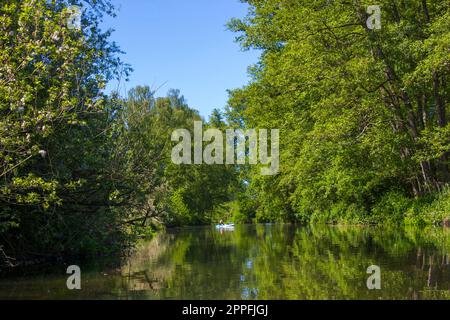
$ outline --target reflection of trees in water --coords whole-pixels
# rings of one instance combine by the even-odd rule
[[[167,286],[167,282],[171,277],[175,269],[173,264],[169,263],[167,256],[169,249],[173,250],[175,239],[174,235],[165,233],[161,233],[154,238],[149,242],[144,243],[139,246],[128,260],[126,264],[122,269],[123,286],[125,286],[127,291],[138,292],[142,292],[152,294],[157,294]]]
[[[427,298],[433,297],[438,298],[450,298],[450,287],[449,283],[450,275],[450,271],[449,254],[437,255],[434,253],[428,254],[419,248],[417,255],[417,261],[416,268],[421,271],[426,273],[426,286],[424,289],[414,293],[414,298],[418,298],[422,297]],[[447,283],[447,292],[445,292],[445,288],[440,284],[444,284]]]
[[[439,229],[423,230],[391,228],[343,227],[316,226],[307,228],[284,225],[259,225],[239,227],[233,232],[223,234],[207,228],[201,228],[181,231],[176,234],[164,233],[143,246],[136,252],[122,272],[128,290],[143,293],[145,297],[193,299],[397,299],[450,298],[450,271],[449,267],[450,233]],[[380,266],[382,274],[382,290],[369,291],[366,286],[367,267],[374,264]]]
[[[282,259],[280,264],[284,266],[281,272],[285,275],[283,280],[279,283],[264,280],[260,282],[259,290],[263,298],[271,298],[277,294],[283,298],[298,299],[359,299],[426,298],[430,297],[441,298],[449,298],[450,278],[448,264],[441,263],[448,260],[449,247],[448,243],[449,237],[438,230],[420,238],[407,236],[399,230],[345,227],[313,227],[309,229],[298,229],[295,238],[292,248],[293,259]],[[368,276],[365,272],[368,266],[373,264],[380,265],[382,270],[382,291],[369,291],[365,285]],[[423,267],[419,271],[415,270],[414,252],[420,243],[426,248],[428,265]],[[271,266],[257,270],[262,274],[271,271]],[[280,285],[285,292],[279,292]],[[269,279],[262,275],[260,279]],[[442,261],[438,266],[437,261]],[[255,266],[261,265],[255,262]]]
[[[421,274],[426,274],[426,286],[421,290],[414,292],[414,298],[450,298],[450,229],[433,229],[426,233],[417,233],[417,237],[412,237],[417,242],[426,244],[428,248],[419,247],[417,250],[415,269]]]

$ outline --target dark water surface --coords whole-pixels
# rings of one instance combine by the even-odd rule
[[[67,275],[64,267],[39,275],[0,279],[0,299],[255,299],[450,299],[450,230],[435,228],[425,230],[378,227],[346,227],[326,226],[304,227],[288,225],[250,225],[237,227],[234,231],[221,232],[209,227],[181,229],[160,234],[151,241],[141,244],[134,255],[120,268],[113,270],[85,270],[81,264],[83,290],[71,291],[66,288]],[[381,269],[381,290],[367,290],[367,267],[377,264]]]

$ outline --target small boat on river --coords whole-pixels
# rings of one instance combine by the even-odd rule
[[[220,224],[216,225],[216,229],[221,230],[234,230],[235,226],[234,223],[230,223],[232,224]]]

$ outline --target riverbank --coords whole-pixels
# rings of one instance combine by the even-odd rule
[[[362,215],[353,215],[351,212],[346,214],[340,213],[336,217],[331,210],[329,213],[321,213],[320,216],[313,215],[307,224],[313,226],[316,224],[324,224],[346,226],[387,226],[394,225],[408,227],[414,227],[419,226],[424,228],[433,227],[439,227],[450,228],[450,193],[448,189],[444,192],[430,201],[430,198],[417,200],[404,198],[397,195],[392,196],[381,205],[374,209],[372,215],[365,217]],[[0,276],[11,272],[26,273],[26,268],[32,268],[66,264],[70,261],[92,261],[93,257],[81,259],[79,256],[43,256],[31,255],[20,258],[8,256],[0,245]],[[103,262],[106,258],[110,259],[109,266],[115,266],[120,265],[120,261],[127,258],[133,250],[133,246],[130,242],[125,252],[117,252],[114,254],[109,253],[102,255],[99,251],[95,256],[96,259],[100,258]],[[228,220],[239,222],[239,212],[234,204],[215,213],[214,216],[226,217]],[[134,242],[144,239],[150,239],[157,234],[154,230],[150,232],[141,227],[139,232],[140,236],[134,236]],[[182,226],[170,228],[170,230],[179,231],[186,229]],[[202,228],[201,225],[196,228]],[[257,223],[262,221],[254,221]],[[162,229],[158,231],[160,233]]]
[[[268,214],[262,210],[256,209],[251,213],[249,208],[254,208],[255,206],[248,206],[250,203],[243,201],[237,201],[231,202],[217,209],[212,215],[216,219],[223,219],[227,221],[232,221],[236,223],[256,223],[289,221],[294,223],[313,224],[373,225],[384,225],[389,224],[419,226],[450,226],[450,190],[447,186],[442,192],[423,196],[419,198],[412,198],[400,192],[389,192],[376,202],[371,205],[367,205],[365,210],[357,205],[331,204],[325,208],[307,213],[303,212],[285,212],[282,214]]]

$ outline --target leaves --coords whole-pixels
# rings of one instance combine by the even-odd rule
[[[232,91],[227,112],[229,121],[250,128],[279,128],[281,132],[281,173],[278,177],[262,178],[252,171],[248,178],[250,182],[247,192],[256,194],[256,211],[267,212],[256,217],[260,220],[276,220],[286,212],[298,220],[307,221],[314,217],[332,217],[330,222],[346,220],[350,211],[355,213],[356,221],[367,220],[378,202],[382,207],[391,191],[400,193],[407,197],[425,197],[429,194],[437,194],[449,181],[449,131],[442,124],[448,122],[449,68],[448,18],[450,7],[447,1],[412,1],[396,3],[381,0],[382,30],[371,31],[366,28],[366,3],[331,2],[294,0],[290,1],[266,0],[262,1],[247,1],[250,6],[248,16],[241,20],[232,20],[229,24],[230,29],[239,33],[238,40],[244,48],[255,48],[264,50],[259,63],[252,70],[253,82],[244,88]]]

